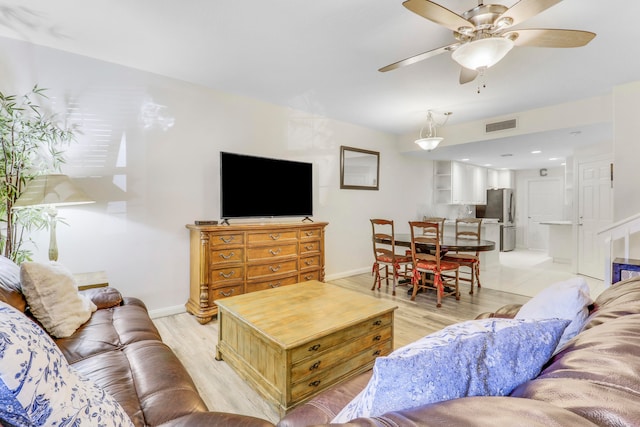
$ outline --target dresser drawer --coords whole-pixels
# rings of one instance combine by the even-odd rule
[[[239,284],[223,287],[211,289],[209,297],[210,297],[210,303],[213,304],[215,300],[217,300],[229,297],[243,294],[243,286],[241,282]]]
[[[238,262],[244,262],[244,249],[241,247],[237,248],[218,248],[210,250],[210,262],[214,268],[219,264],[223,263]]]
[[[297,243],[289,243],[285,244],[273,244],[265,246],[251,247],[247,247],[247,260],[251,261],[269,259],[281,257],[288,257],[297,256]]]
[[[317,355],[326,351],[336,345],[340,345],[355,338],[365,336],[376,331],[386,328],[392,324],[393,314],[394,313],[390,312],[365,321],[333,334],[328,335],[312,341],[293,349],[291,358],[293,365],[310,357],[317,357]]]
[[[322,235],[322,228],[311,228],[309,229],[304,229],[300,231],[300,238],[302,241],[307,240],[319,240]]]
[[[305,257],[300,259],[300,270],[312,269],[316,269],[320,267],[320,255],[315,255],[317,256],[311,256]]]
[[[297,382],[309,376],[313,375],[318,371],[324,369],[333,369],[333,367],[353,358],[353,357],[369,347],[376,349],[371,352],[372,357],[383,355],[382,352],[376,352],[381,343],[391,342],[392,336],[392,328],[390,324],[389,326],[372,332],[349,342],[345,342],[314,357],[307,359],[292,366],[291,377],[293,382]]]
[[[314,394],[330,385],[350,376],[369,369],[373,366],[376,357],[389,354],[392,350],[392,341],[381,342],[381,343],[358,354],[329,369],[321,369],[315,374],[293,385],[291,389],[291,400],[296,401]]]
[[[236,232],[234,233],[211,233],[209,239],[209,243],[211,248],[217,248],[223,246],[229,247],[238,245],[241,246],[244,244],[244,234],[240,232]]]
[[[269,232],[257,233],[248,233],[248,244],[257,244],[273,242],[297,241],[297,230],[288,230],[282,231],[274,230]]]
[[[247,285],[247,293],[262,290],[275,288],[283,286],[292,285],[298,283],[297,275],[293,275],[293,276],[274,278],[267,280],[248,282]]]
[[[322,281],[321,275],[321,271],[319,270],[308,270],[310,271],[305,271],[300,273],[299,280],[301,282],[307,281],[314,280]]]
[[[300,244],[300,253],[301,255],[311,253],[319,253],[320,251],[320,241],[316,240],[312,241],[301,241]]]
[[[293,259],[280,261],[264,264],[250,264],[247,268],[247,280],[253,279],[266,276],[281,275],[289,273],[293,273],[298,271],[297,264],[297,260]]]
[[[244,280],[244,265],[237,265],[233,266],[230,266],[226,268],[212,269],[210,273],[210,284],[215,287],[225,286],[224,282],[239,281]]]

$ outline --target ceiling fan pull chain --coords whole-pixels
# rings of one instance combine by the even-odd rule
[[[479,72],[479,76],[477,89],[477,93],[480,94],[481,92],[481,88],[486,88],[485,77],[485,73],[486,69],[480,69]]]

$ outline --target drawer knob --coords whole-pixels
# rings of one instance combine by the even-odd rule
[[[235,270],[233,270],[227,274],[223,273],[225,272],[220,272],[219,275],[224,278],[228,278],[232,277],[235,273]]]
[[[280,270],[281,269],[281,265],[276,265],[278,266],[270,266],[269,268],[272,272],[276,272]]]
[[[306,248],[305,249],[308,251],[312,250],[313,248],[314,250],[314,246],[312,245],[308,245],[304,247]]]
[[[281,234],[279,233],[275,234],[271,234],[269,235],[272,240],[278,240],[281,236]]]
[[[381,350],[376,350],[373,354],[373,356],[379,356],[381,354]]]
[[[268,285],[272,288],[277,288],[281,286],[281,282],[276,282],[278,283],[272,283]]]
[[[274,251],[273,249],[271,249],[269,251],[270,253],[275,256],[276,255],[280,254],[282,250],[280,249],[282,248],[279,248]]]
[[[310,383],[309,384],[310,387],[316,387],[320,385],[321,381],[320,380],[316,380]]]
[[[228,292],[221,291],[220,293],[225,297],[228,297],[232,295],[234,293],[234,289],[232,289]]]
[[[314,276],[310,274],[308,275],[306,275],[305,278],[306,280],[310,280],[313,279]]]
[[[373,339],[373,341],[380,341],[382,337],[380,336],[382,335],[376,335]]]
[[[383,323],[382,322],[381,320],[377,320],[372,324],[375,326],[379,326]]]
[[[316,344],[312,346],[307,350],[310,351],[317,351],[321,346],[320,344]]]
[[[320,367],[321,361],[317,361],[309,367],[309,370],[312,371],[318,369]]]
[[[224,259],[226,260],[230,259],[235,256],[235,253],[233,252],[231,252],[227,255],[221,253],[219,256]]]
[[[233,241],[234,240],[234,236],[222,236],[221,235],[220,240],[227,244]]]
[[[314,235],[314,232],[312,231],[308,231],[304,233],[306,234],[306,236],[310,237]]]
[[[305,265],[309,266],[314,265],[314,261],[312,260],[306,260],[305,263]]]

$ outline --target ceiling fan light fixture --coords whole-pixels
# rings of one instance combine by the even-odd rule
[[[506,56],[506,54],[514,47],[514,42],[508,38],[500,37],[490,37],[472,41],[459,46],[452,54],[452,58],[463,67],[472,70],[486,69],[494,65]]]
[[[424,137],[426,138],[421,138],[416,140],[415,143],[420,146],[420,148],[426,151],[431,151],[435,149],[444,138],[440,137]]]

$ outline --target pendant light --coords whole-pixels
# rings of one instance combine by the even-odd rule
[[[419,139],[415,140],[415,143],[420,146],[420,148],[426,151],[431,151],[435,149],[440,143],[444,138],[437,136],[436,130],[437,126],[433,117],[433,113],[430,109],[427,114],[427,123],[420,129]],[[448,112],[444,114],[446,117],[444,121],[440,126],[444,125],[452,113]],[[422,136],[426,128],[428,132],[426,136]]]

